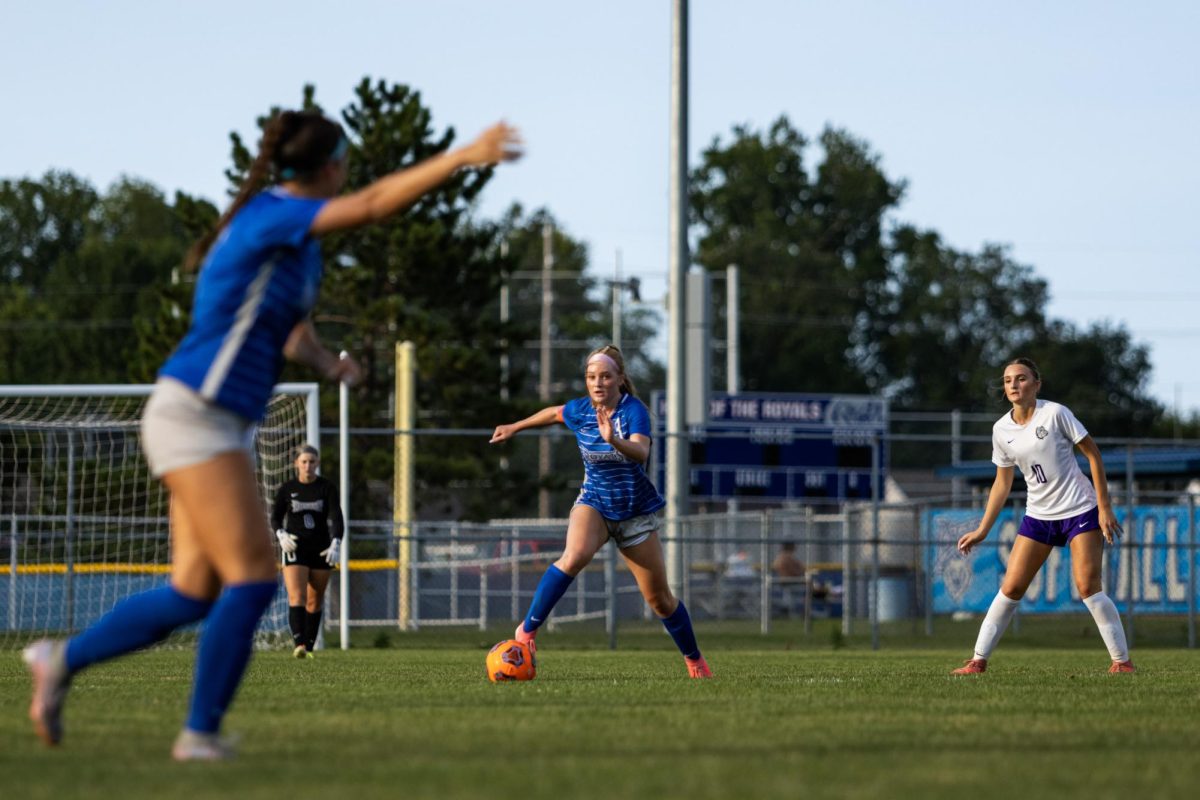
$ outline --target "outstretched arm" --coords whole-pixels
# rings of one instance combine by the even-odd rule
[[[1092,437],[1088,435],[1078,442],[1077,446],[1089,461],[1092,480],[1097,496],[1100,527],[1102,535],[1109,544],[1114,543],[1114,537],[1120,535],[1122,531],[1116,520],[1109,493],[1105,470],[1100,452]]]
[[[973,531],[963,535],[958,541],[957,545],[959,550],[964,554],[969,553],[974,546],[985,539],[1000,513],[1010,493],[1014,475],[1014,467],[997,467],[996,476],[989,494],[984,516],[978,527]]]
[[[552,406],[543,409],[524,419],[514,423],[497,426],[489,443],[495,443],[508,440],[522,430],[548,426],[560,421],[561,406]]]
[[[361,369],[353,358],[341,359],[322,344],[310,320],[304,320],[296,325],[284,346],[284,354],[288,359],[312,368],[325,378],[336,381],[343,381],[353,386],[361,377]]]
[[[310,226],[311,234],[318,236],[383,220],[411,205],[445,181],[461,168],[480,167],[513,160],[521,155],[521,140],[515,128],[501,122],[488,129],[473,142],[463,147],[441,153],[411,167],[390,174],[353,193],[331,199],[323,205]]]

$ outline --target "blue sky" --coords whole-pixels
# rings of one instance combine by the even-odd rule
[[[896,218],[938,230],[954,246],[975,251],[985,242],[1009,243],[1016,260],[1033,265],[1052,287],[1051,314],[1083,324],[1101,320],[1122,322],[1153,351],[1152,392],[1166,405],[1200,409],[1200,376],[1192,369],[1200,339],[1200,233],[1195,223],[1194,189],[1200,181],[1200,60],[1195,49],[1200,3],[1052,2],[965,3],[952,0],[812,2],[693,0],[691,12],[691,158],[738,122],[761,128],[783,113],[812,138],[830,123],[870,141],[888,174],[910,184]],[[103,187],[124,173],[222,201],[230,130],[252,135],[254,117],[271,105],[295,105],[304,83],[314,83],[326,109],[341,109],[364,74],[420,89],[437,122],[468,137],[501,116],[521,126],[528,142],[528,158],[497,175],[480,206],[482,214],[496,215],[513,201],[550,208],[572,235],[590,244],[594,269],[608,273],[620,248],[626,273],[642,276],[650,302],[662,296],[667,260],[667,185],[670,0],[612,0],[608,2],[344,2],[92,2],[44,1],[0,4],[0,177],[36,176],[51,168],[70,169]]]

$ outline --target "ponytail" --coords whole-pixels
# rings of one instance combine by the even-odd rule
[[[215,227],[192,245],[185,257],[183,265],[186,272],[193,272],[197,270],[220,233],[253,195],[259,191],[267,182],[270,175],[276,150],[285,129],[294,125],[296,112],[284,111],[274,116],[264,129],[258,153],[251,165],[234,200],[220,218]]]

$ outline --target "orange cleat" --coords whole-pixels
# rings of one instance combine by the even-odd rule
[[[1130,660],[1120,662],[1112,662],[1108,672],[1110,674],[1133,673],[1136,671],[1133,662]]]
[[[689,677],[695,679],[703,679],[715,677],[709,666],[703,656],[694,659],[685,657],[685,662],[688,669]]]
[[[970,659],[964,662],[964,666],[952,671],[951,675],[966,675],[981,674],[987,671],[987,663],[986,659]]]
[[[525,631],[523,621],[517,626],[514,637],[517,641],[527,645],[532,655],[536,656],[537,649],[535,639],[537,635],[537,629],[531,633]]]

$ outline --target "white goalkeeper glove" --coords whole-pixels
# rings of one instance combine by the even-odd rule
[[[339,560],[340,542],[340,538],[333,538],[328,548],[320,552],[320,556],[324,557],[330,567],[336,566]]]
[[[286,530],[280,529],[276,531],[276,536],[283,552],[289,554],[294,554],[298,546],[298,536],[288,533]]]

